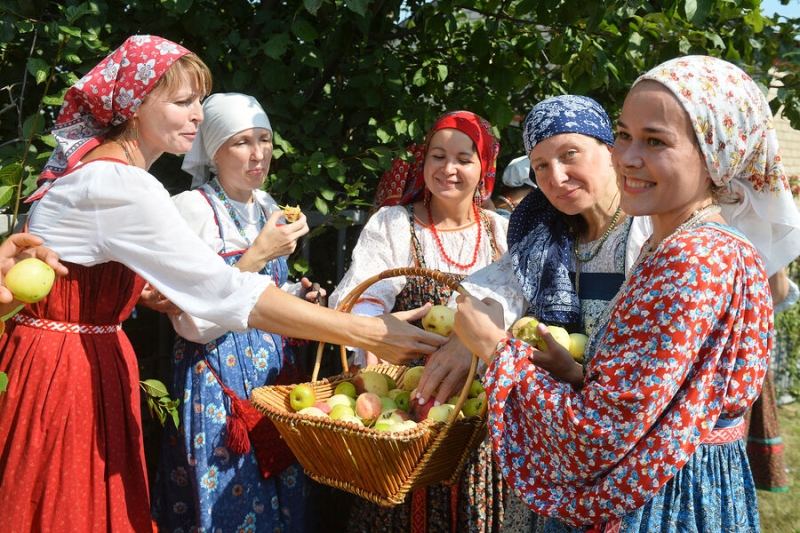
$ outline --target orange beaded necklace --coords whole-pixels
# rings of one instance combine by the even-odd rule
[[[461,269],[468,269],[473,267],[477,262],[478,254],[482,238],[482,227],[481,229],[479,210],[477,204],[473,203],[473,209],[477,226],[477,231],[478,233],[471,263],[467,264],[462,264],[455,261],[448,256],[445,251],[440,239],[433,220],[431,210],[430,203],[426,201],[426,208],[431,230],[438,249],[445,261],[454,266]]]

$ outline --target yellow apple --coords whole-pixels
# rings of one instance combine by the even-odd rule
[[[455,311],[445,305],[434,305],[425,316],[422,320],[423,329],[444,336],[448,336],[452,333],[454,321]]]
[[[5,276],[5,284],[17,300],[29,303],[34,303],[39,301],[49,294],[55,278],[55,272],[49,265],[37,258],[26,258],[14,265]]]
[[[440,405],[431,407],[427,415],[427,419],[433,420],[437,422],[446,422],[454,409],[453,405],[445,403]]]
[[[386,396],[388,393],[388,386],[383,374],[373,371],[360,371],[353,379],[353,384],[358,395],[362,394],[365,392],[370,392],[378,396]]]
[[[562,346],[569,351],[570,343],[570,335],[564,328],[557,326],[548,326],[548,329],[553,338]],[[543,351],[547,350],[547,345],[543,339],[539,338],[537,342],[537,348]]]
[[[355,398],[353,398],[344,394],[335,394],[324,401],[332,408],[338,405],[346,405],[354,409],[355,409]]]
[[[403,377],[403,386],[404,390],[408,391],[412,391],[416,389],[422,374],[424,370],[424,366],[416,366],[408,369],[405,373]]]
[[[326,413],[316,407],[307,407],[300,410],[297,414],[300,414],[317,417],[326,418],[330,417]]]
[[[348,405],[343,404],[339,404],[332,407],[329,417],[335,420],[341,419],[345,417],[355,417],[355,412],[353,408]]]
[[[574,359],[579,362],[583,359],[585,348],[586,343],[588,339],[586,335],[579,333],[572,333],[569,335],[570,339],[569,350]]]

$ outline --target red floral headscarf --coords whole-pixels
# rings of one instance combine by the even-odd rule
[[[173,42],[157,36],[139,35],[130,37],[117,49],[68,90],[52,132],[57,144],[39,179],[39,183],[60,177],[76,165],[87,152],[100,144],[109,128],[118,125],[132,117],[138,107],[160,78],[179,58],[192,52]]]
[[[499,149],[499,144],[486,120],[469,111],[453,111],[445,114],[438,118],[427,134],[423,145],[411,144],[407,150],[414,155],[413,162],[406,162],[399,158],[394,161],[392,168],[384,173],[377,187],[373,211],[385,206],[409,204],[421,198],[425,188],[423,166],[428,146],[433,135],[441,129],[455,129],[468,135],[476,146],[481,164],[481,178],[478,184],[477,192],[482,202],[491,195],[496,177],[496,162]]]

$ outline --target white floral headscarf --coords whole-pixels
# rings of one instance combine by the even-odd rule
[[[753,80],[739,68],[723,60],[706,56],[688,56],[666,61],[637,79],[633,86],[644,80],[655,80],[667,87],[677,98],[689,116],[713,182],[718,185],[728,185],[743,201],[738,204],[722,204],[722,213],[728,223],[740,230],[751,240],[763,258],[770,276],[800,255],[800,215],[794,201],[782,162],[772,114],[766,99]]]

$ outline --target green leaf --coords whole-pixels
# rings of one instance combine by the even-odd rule
[[[319,35],[311,24],[307,20],[298,18],[293,21],[291,29],[293,33],[301,40],[305,42],[313,41],[318,38]]]
[[[45,81],[49,75],[50,71],[50,65],[46,62],[37,58],[30,58],[28,61],[27,68],[28,72],[35,78],[37,85]]]
[[[23,171],[23,166],[19,163],[14,163],[0,169],[0,183],[8,185],[17,185],[22,181]]]
[[[0,372],[0,393],[7,391],[8,377],[4,372]]]
[[[167,387],[160,380],[154,379],[146,379],[148,380],[140,381],[140,383],[145,392],[150,396],[157,398],[168,396],[169,393]]]
[[[322,214],[325,215],[329,213],[329,211],[327,203],[320,197],[316,197],[315,199],[314,197],[314,205],[317,210]]]
[[[270,36],[263,48],[268,57],[276,60],[281,58],[283,56],[291,42],[291,37],[285,33],[279,33]]]
[[[15,187],[3,185],[4,186],[0,186],[0,206],[4,206],[10,203],[12,199],[17,188]]]
[[[310,14],[315,15],[320,7],[324,4],[324,0],[303,0],[303,4],[305,8]]]
[[[345,4],[348,9],[362,16],[365,16],[367,12],[368,0],[346,0]]]

